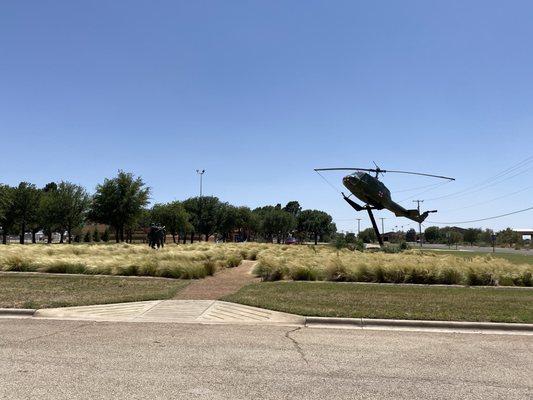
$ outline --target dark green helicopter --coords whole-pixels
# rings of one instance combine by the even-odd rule
[[[364,206],[359,205],[343,193],[341,193],[345,201],[349,203],[356,211],[360,211],[367,210],[380,245],[384,246],[372,212],[373,209],[379,210],[386,209],[392,212],[398,217],[405,217],[421,224],[427,217],[431,213],[437,212],[437,210],[426,211],[421,214],[419,209],[407,209],[392,200],[390,191],[379,179],[379,174],[390,173],[397,173],[426,176],[454,181],[454,178],[437,175],[414,172],[394,170],[381,170],[377,164],[375,169],[361,168],[323,168],[315,169],[316,172],[323,171],[355,171],[355,172],[343,178],[343,184],[348,190],[365,204]],[[374,172],[375,176],[370,175],[368,172]]]

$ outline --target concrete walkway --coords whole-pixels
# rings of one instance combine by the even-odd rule
[[[186,300],[217,300],[224,296],[235,292],[245,285],[255,282],[259,282],[261,280],[253,276],[251,272],[257,261],[252,261],[244,260],[238,267],[225,269],[217,273],[213,276],[209,276],[205,278],[191,282],[186,288],[178,292],[173,299]]]
[[[35,312],[34,317],[45,318],[102,321],[145,322],[191,323],[256,324],[304,325],[305,317],[220,301],[206,300],[163,300],[161,301],[149,301],[88,306],[42,309]]]

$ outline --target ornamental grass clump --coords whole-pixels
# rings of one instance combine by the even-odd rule
[[[223,244],[201,243],[182,245],[167,244],[163,249],[153,250],[146,245],[121,243],[123,244],[110,244],[40,245],[14,245],[0,246],[0,271],[32,271],[56,273],[99,274],[129,276],[149,276],[188,279],[195,279],[214,274],[219,269],[238,266],[244,257],[249,258],[256,258],[260,251],[269,246],[256,244],[237,244],[231,243]]]
[[[342,282],[407,283],[418,284],[476,285],[491,286],[532,286],[533,266],[528,264],[516,265],[505,259],[488,255],[469,258],[445,254],[440,254],[410,250],[399,253],[370,252],[356,252],[345,249],[336,249],[326,246],[272,246],[259,252],[257,274],[265,280],[289,279],[294,280],[324,280]]]

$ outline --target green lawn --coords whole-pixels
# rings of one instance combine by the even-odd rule
[[[223,300],[280,311],[309,316],[353,317],[406,319],[509,322],[522,323],[533,323],[533,289],[518,288],[454,287],[408,285],[364,284],[324,282],[264,282],[246,286],[236,293],[225,297]]]
[[[423,251],[433,252],[439,254],[449,254],[458,257],[470,259],[479,256],[484,257],[488,256],[492,256],[498,258],[502,258],[507,260],[512,263],[517,264],[529,264],[533,265],[533,251],[531,255],[520,254],[506,253],[491,253],[475,251],[467,251],[445,250],[432,250],[428,249]]]
[[[57,276],[0,274],[0,308],[43,308],[124,302],[166,299],[172,298],[177,292],[185,287],[190,282],[184,281],[167,279],[99,276]]]

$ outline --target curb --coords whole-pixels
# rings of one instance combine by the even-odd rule
[[[360,328],[371,327],[399,327],[422,328],[457,329],[466,330],[488,330],[511,331],[520,331],[533,332],[533,324],[513,323],[472,322],[448,321],[407,320],[381,319],[357,318],[312,317],[305,317],[305,326],[317,324],[320,325],[349,325]]]
[[[35,309],[27,309],[7,308],[0,308],[0,316],[33,316],[34,314],[37,310]]]

